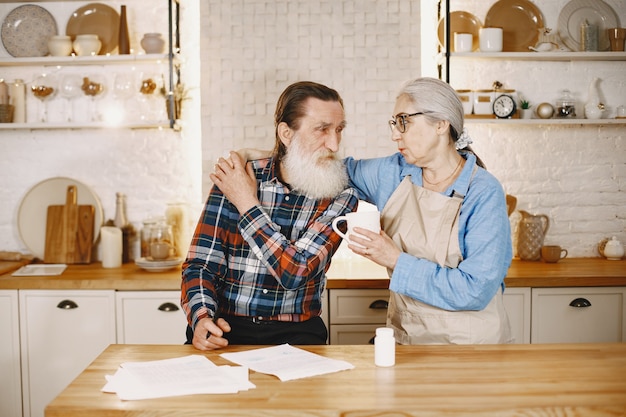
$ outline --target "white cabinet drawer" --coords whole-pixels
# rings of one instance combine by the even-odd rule
[[[335,324],[384,324],[386,320],[387,307],[389,298],[389,290],[367,289],[333,289],[329,291],[329,306],[331,326]]]
[[[330,331],[330,340],[332,345],[360,345],[369,344],[375,336],[376,328],[381,327],[381,324],[336,324],[331,326]]]
[[[180,291],[118,291],[116,295],[117,321],[117,337],[118,343],[135,344],[183,344],[185,340],[185,335],[187,323],[186,318],[180,306]]]
[[[626,342],[626,312],[625,308],[626,288],[622,287],[588,287],[584,288],[542,288],[532,289],[532,314],[531,343],[582,343],[605,342]]]

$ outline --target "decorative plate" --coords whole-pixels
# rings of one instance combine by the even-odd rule
[[[453,40],[454,32],[465,33],[471,33],[473,36],[473,45],[472,50],[475,51],[479,49],[479,31],[482,26],[481,20],[469,12],[463,11],[455,11],[450,13],[450,36]],[[443,48],[445,44],[444,40],[445,36],[444,32],[445,28],[445,17],[439,20],[438,29],[438,37],[440,46]],[[451,46],[450,50],[454,53],[454,42],[450,41]]]
[[[57,34],[57,25],[53,16],[45,9],[39,6],[31,4],[27,4],[18,7],[12,10],[6,17],[3,22],[1,32],[2,43],[9,54],[14,57],[41,57],[48,55],[48,49],[47,42],[50,37]]]
[[[98,197],[88,186],[74,179],[62,177],[56,177],[42,181],[31,188],[23,198],[19,207],[17,219],[19,235],[26,246],[36,258],[44,259],[47,215],[48,205],[65,205],[67,187],[74,184],[77,188],[77,205],[93,205],[95,209],[94,226],[93,238],[95,243],[98,239],[104,216],[102,206]]]
[[[599,51],[604,51],[609,49],[610,45],[606,29],[615,27],[619,27],[615,11],[607,4],[601,0],[572,0],[561,10],[558,21],[558,29],[560,37],[567,47],[574,51],[580,51],[581,47],[580,30],[580,26],[586,19],[588,23],[594,24],[598,26],[598,47]]]
[[[527,0],[498,0],[489,10],[485,19],[485,27],[499,27],[503,28],[503,52],[529,52],[528,46],[536,46],[539,35],[538,28],[545,27],[542,13],[533,3]]]
[[[120,17],[116,10],[105,4],[99,3],[91,3],[79,8],[73,12],[68,21],[66,28],[66,34],[75,39],[76,35],[89,34],[97,34],[102,44],[99,54],[104,55],[114,50],[118,45],[119,27]]]
[[[135,260],[135,264],[145,270],[151,272],[161,272],[172,269],[178,266],[183,262],[183,258],[170,258],[163,260],[153,260],[149,258],[142,257]]]

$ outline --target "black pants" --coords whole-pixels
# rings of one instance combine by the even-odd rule
[[[256,322],[249,318],[244,318],[229,316],[223,318],[231,325],[231,331],[223,335],[228,340],[230,345],[277,345],[287,343],[293,345],[321,345],[325,344],[328,337],[328,332],[323,320],[319,317],[315,317],[309,320],[302,322],[289,322],[267,321]],[[191,344],[193,337],[193,330],[188,325],[187,330],[187,339],[186,344]]]

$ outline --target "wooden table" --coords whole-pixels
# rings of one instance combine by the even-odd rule
[[[549,345],[397,346],[396,367],[379,369],[374,365],[373,346],[304,346],[300,347],[331,358],[348,360],[356,369],[292,381],[282,382],[273,376],[250,372],[250,379],[257,387],[249,391],[226,395],[198,395],[123,402],[114,394],[101,393],[107,374],[113,374],[121,363],[128,361],[145,361],[177,357],[201,353],[190,346],[154,345],[111,345],[55,399],[46,408],[45,417],[180,416],[344,416],[456,416],[495,417],[519,415],[532,416],[626,416],[626,344],[565,344]],[[230,363],[218,357],[220,351],[205,354],[217,364]],[[240,346],[227,349],[231,351],[253,348]]]

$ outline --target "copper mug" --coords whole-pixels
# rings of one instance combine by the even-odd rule
[[[611,47],[611,51],[624,51],[625,49],[626,32],[626,28],[608,28],[607,32]]]
[[[564,258],[568,255],[568,251],[560,246],[556,245],[550,245],[541,247],[541,256],[544,261],[550,263],[555,263]]]

